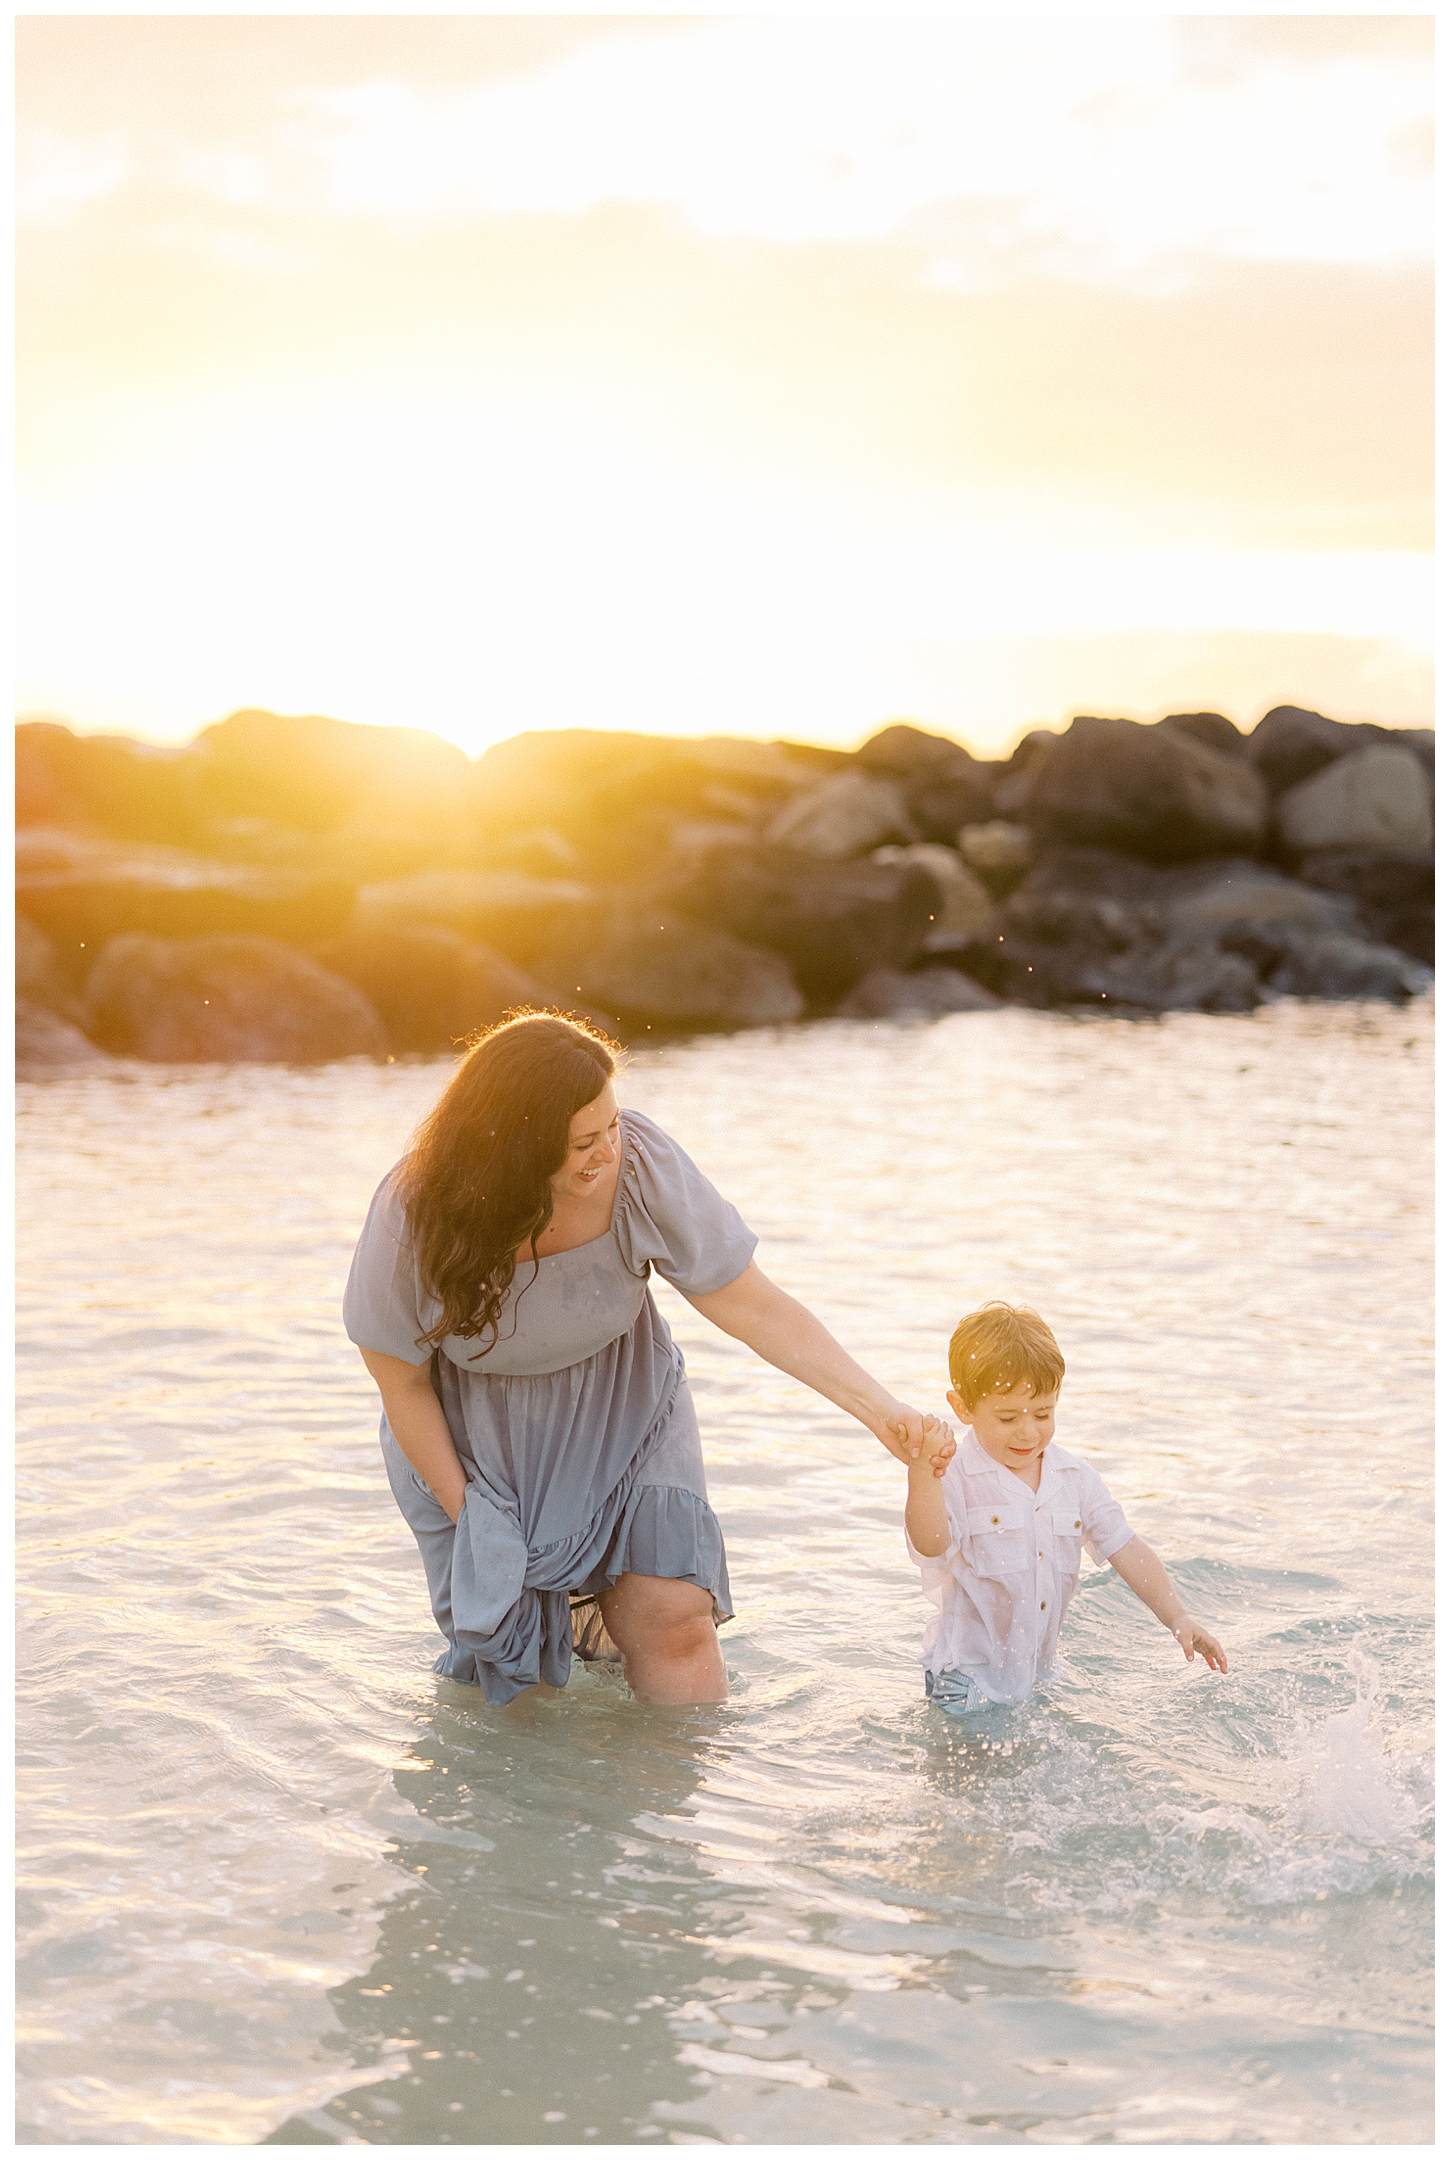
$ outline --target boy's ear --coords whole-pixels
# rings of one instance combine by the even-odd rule
[[[945,1398],[954,1414],[962,1423],[970,1423],[970,1413],[955,1390],[948,1390]]]

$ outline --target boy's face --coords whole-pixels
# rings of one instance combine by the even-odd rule
[[[971,1426],[981,1446],[994,1461],[1023,1476],[1035,1486],[1041,1457],[1054,1435],[1058,1395],[1039,1396],[1025,1379],[1012,1389],[981,1398],[969,1411],[954,1390],[947,1398],[955,1414]]]

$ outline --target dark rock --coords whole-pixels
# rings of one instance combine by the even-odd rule
[[[30,828],[17,834],[17,908],[53,942],[62,971],[86,967],[109,939],[129,933],[181,938],[237,933],[311,945],[339,930],[353,906],[353,888],[340,881],[315,878],[305,872],[230,865],[179,850],[99,841],[49,829]]]
[[[700,919],[785,956],[805,997],[815,1004],[834,1005],[870,968],[904,966],[919,955],[938,905],[934,880],[913,865],[879,865],[867,862],[834,863],[763,846],[711,849],[674,891],[675,903]]]
[[[801,1016],[805,1003],[787,964],[777,953],[752,945],[724,931],[651,904],[645,896],[625,892],[598,909],[591,923],[563,930],[539,956],[539,968],[564,996],[582,997],[627,1032],[643,1024],[651,1029],[748,1027],[789,1022]]]
[[[1405,1000],[1430,986],[1430,971],[1395,948],[1347,935],[1298,938],[1289,946],[1270,976],[1270,988],[1282,994],[1334,999],[1376,999]]]
[[[930,967],[910,974],[890,969],[875,969],[862,978],[837,1009],[839,1017],[869,1019],[909,1019],[934,1018],[957,1012],[996,1010],[1002,1001],[956,968]]]
[[[302,954],[263,937],[217,936],[172,941],[133,935],[116,938],[103,950],[87,982],[88,1030],[94,1041],[117,1053],[166,1062],[225,1061],[313,1062],[361,1054],[382,1056],[388,1047],[385,1029],[371,1005],[356,987]]]
[[[1233,757],[1243,757],[1249,754],[1249,738],[1227,716],[1214,712],[1167,714],[1157,725],[1184,734],[1222,755]]]
[[[977,760],[961,744],[899,722],[874,735],[857,754],[860,763],[869,771],[901,783],[907,813],[923,840],[950,843],[963,825],[992,818],[995,786],[1004,768]]]
[[[1019,740],[993,786],[993,815],[1000,819],[1015,820],[1022,816],[1037,774],[1054,748],[1063,739],[1055,731],[1034,728]]]
[[[1056,850],[1044,857],[965,955],[971,973],[1000,995],[1035,1005],[1118,1005],[1148,1009],[1249,1010],[1272,991],[1331,996],[1405,996],[1420,980],[1408,960],[1397,970],[1386,964],[1384,948],[1361,937],[1350,897],[1306,886],[1252,861],[1229,859],[1161,870],[1098,850]]]
[[[1033,768],[1023,810],[1024,820],[1044,839],[1112,849],[1160,863],[1231,852],[1256,852],[1264,836],[1267,805],[1262,781],[1248,761],[1222,756],[1187,734],[1119,719],[1079,716]]]
[[[46,1007],[18,998],[15,1010],[15,1071],[17,1080],[50,1077],[73,1068],[107,1063],[105,1053],[93,1044],[77,1026]]]
[[[1327,851],[1307,856],[1299,866],[1299,877],[1308,885],[1352,898],[1367,934],[1376,941],[1397,947],[1422,964],[1433,967],[1435,959],[1434,852],[1392,853],[1357,851]]]
[[[1263,776],[1271,797],[1277,797],[1348,753],[1376,744],[1398,743],[1401,732],[1371,723],[1340,723],[1308,709],[1281,706],[1268,712],[1247,739],[1250,758]],[[1403,731],[1415,735],[1432,731]]]
[[[1391,742],[1353,750],[1281,794],[1274,805],[1275,827],[1280,846],[1289,857],[1326,850],[1424,851],[1434,846],[1433,799],[1423,764],[1412,752]]]
[[[391,929],[354,930],[320,948],[314,956],[320,964],[358,988],[381,1019],[394,1052],[427,1052],[452,1047],[517,1007],[553,1007],[557,995],[500,955],[440,926],[416,925]]]
[[[925,952],[948,952],[964,946],[982,929],[993,912],[994,898],[987,886],[956,850],[938,843],[924,842],[905,847],[884,847],[875,851],[871,859],[875,863],[913,865],[925,871],[936,887],[938,899],[932,922],[922,945]]]

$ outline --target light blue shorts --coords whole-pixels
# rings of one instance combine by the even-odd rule
[[[928,1669],[924,1674],[925,1692],[935,1706],[955,1716],[964,1716],[979,1712],[1008,1711],[1016,1706],[999,1703],[987,1696],[969,1675],[953,1669],[946,1669],[934,1673]]]

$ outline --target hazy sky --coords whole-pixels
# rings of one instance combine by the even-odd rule
[[[19,21],[20,710],[174,739],[243,704],[436,727],[474,751],[525,726],[590,725],[853,740],[907,714],[987,749],[1084,708],[1138,714],[1211,705],[1248,724],[1284,698],[1350,717],[1430,718],[1432,24],[1422,17],[1037,17],[1005,13],[910,18],[44,17]]]

